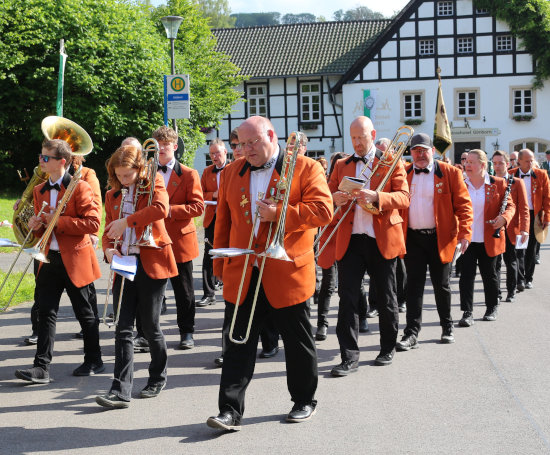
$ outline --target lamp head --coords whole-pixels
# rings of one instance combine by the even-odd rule
[[[160,19],[162,23],[165,28],[166,34],[168,39],[177,39],[177,33],[182,21],[183,21],[183,17],[177,16],[165,16]]]

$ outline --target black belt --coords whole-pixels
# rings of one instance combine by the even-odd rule
[[[423,235],[431,235],[436,234],[436,228],[426,229],[415,229],[409,228],[412,232]]]

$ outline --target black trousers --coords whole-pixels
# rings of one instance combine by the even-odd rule
[[[203,293],[205,297],[215,297],[215,282],[213,272],[213,260],[209,253],[209,251],[213,248],[215,223],[215,218],[210,225],[206,228],[204,233],[205,241],[204,252],[202,266],[202,271]]]
[[[493,257],[488,256],[485,249],[484,243],[478,242],[472,242],[466,251],[463,255],[462,268],[459,284],[461,308],[462,311],[473,312],[473,301],[474,285],[477,267],[478,265],[484,286],[485,302],[487,309],[492,309],[498,305],[498,279],[496,271],[496,266],[497,256]]]
[[[525,251],[524,262],[524,272],[525,282],[532,282],[536,263],[536,254],[538,241],[536,239],[534,231],[535,217],[534,211],[530,209],[530,225],[529,238],[527,247]]]
[[[406,292],[408,279],[406,266],[404,260],[400,258],[396,258],[396,295],[398,303],[399,304],[406,302],[407,298]]]
[[[133,336],[133,329],[136,313],[140,315],[143,334],[149,343],[151,360],[149,367],[149,374],[148,385],[162,384],[166,382],[167,349],[165,339],[159,323],[161,306],[167,281],[166,279],[152,279],[146,273],[138,256],[138,266],[136,275],[133,281],[126,279],[124,283],[119,319],[115,334],[115,358],[114,377],[110,391],[125,401],[130,401],[133,383],[133,359],[134,355]],[[118,302],[122,280],[120,276],[116,274],[113,286],[113,301]]]
[[[421,330],[423,299],[427,271],[429,267],[430,278],[432,282],[437,309],[441,327],[452,327],[453,323],[451,316],[451,291],[449,283],[451,263],[443,264],[440,258],[436,234],[427,235],[419,233],[409,229],[407,235],[405,263],[408,280],[406,296],[407,310],[406,316],[407,322],[404,334],[417,336]]]
[[[500,277],[502,258],[506,266],[506,287],[508,293],[515,293],[516,288],[518,283],[524,283],[525,281],[523,274],[523,270],[520,270],[519,264],[523,259],[524,250],[516,250],[514,245],[511,242],[507,233],[506,234],[506,249],[504,254],[498,257],[496,267],[499,286],[499,296],[500,294]]]
[[[261,327],[266,319],[273,320],[284,342],[287,377],[287,386],[293,402],[300,404],[309,404],[313,402],[318,380],[317,355],[310,322],[307,316],[305,302],[285,308],[276,309],[271,306],[265,294],[262,286],[260,286],[258,297],[249,339],[246,343],[241,345],[233,343],[226,337],[225,343],[226,347],[220,385],[219,398],[219,412],[230,411],[235,417],[240,417],[244,414],[245,406],[245,393],[254,372],[258,339]],[[254,267],[252,278],[247,295],[243,304],[239,307],[235,329],[235,338],[244,337],[251,309],[253,296],[258,277],[258,269]]]
[[[177,312],[177,321],[180,335],[194,332],[195,316],[195,302],[193,282],[193,266],[192,261],[177,264],[178,272],[177,276],[170,278],[175,297]]]
[[[56,330],[57,315],[61,296],[65,289],[71,301],[74,313],[83,330],[84,352],[84,362],[101,363],[101,352],[99,342],[99,321],[93,309],[90,285],[78,288],[71,282],[63,263],[60,252],[49,251],[48,255],[49,263],[44,263],[36,279],[38,311],[38,338],[37,349],[33,365],[48,370],[52,360]]]
[[[323,326],[328,327],[328,314],[330,306],[330,299],[336,288],[337,280],[337,266],[335,261],[332,266],[326,269],[322,269],[322,277],[318,295],[318,311],[317,326],[319,327]]]
[[[353,234],[350,239],[349,246],[344,256],[338,263],[338,290],[340,301],[336,331],[340,346],[342,361],[359,359],[358,335],[359,321],[359,305],[363,277],[366,271],[376,292],[376,300],[379,318],[381,354],[385,354],[394,350],[398,331],[398,313],[395,289],[396,259],[385,259],[380,253],[375,239],[363,234]]]

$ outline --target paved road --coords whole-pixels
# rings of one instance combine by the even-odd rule
[[[317,343],[320,372],[318,413],[311,421],[301,424],[286,424],[283,419],[291,407],[284,374],[284,348],[275,359],[257,361],[255,376],[247,393],[247,409],[241,433],[221,434],[205,426],[206,417],[217,414],[217,396],[220,370],[213,367],[213,360],[220,350],[220,329],[224,306],[219,295],[217,304],[197,310],[196,348],[188,351],[175,350],[178,340],[173,294],[169,292],[169,312],[161,318],[169,349],[169,375],[167,387],[158,398],[147,400],[135,398],[127,410],[105,410],[94,403],[94,396],[109,388],[114,363],[113,330],[101,326],[101,343],[107,368],[104,374],[88,378],[72,377],[71,372],[82,360],[82,342],[72,337],[79,329],[65,296],[60,309],[54,359],[51,371],[54,382],[48,385],[26,385],[14,377],[14,370],[31,366],[35,348],[22,345],[22,337],[29,334],[29,303],[0,315],[0,453],[9,455],[60,453],[83,454],[169,454],[182,453],[205,454],[292,453],[445,453],[492,454],[515,453],[529,454],[550,453],[550,256],[550,245],[543,245],[541,265],[537,267],[533,289],[520,294],[515,303],[502,303],[497,323],[483,322],[482,292],[479,280],[476,285],[475,325],[469,329],[455,328],[456,344],[439,345],[440,332],[432,292],[427,293],[419,350],[396,354],[393,366],[377,367],[372,363],[378,351],[378,322],[371,318],[371,333],[360,336],[361,358],[359,372],[345,378],[330,378],[330,369],[339,362],[339,348],[334,331],[338,299],[333,296],[328,340]],[[149,354],[137,354],[134,396],[145,386]],[[200,261],[195,261],[196,296],[200,299]],[[104,300],[105,278],[96,283],[101,306]],[[454,293],[453,317],[459,318],[458,296]],[[5,270],[9,255],[0,255],[0,266]],[[457,291],[457,280],[453,278],[453,289]]]

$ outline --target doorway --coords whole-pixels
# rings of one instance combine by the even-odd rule
[[[461,157],[462,153],[467,152],[473,149],[481,149],[481,142],[477,141],[478,142],[454,142],[454,163],[461,163]]]

